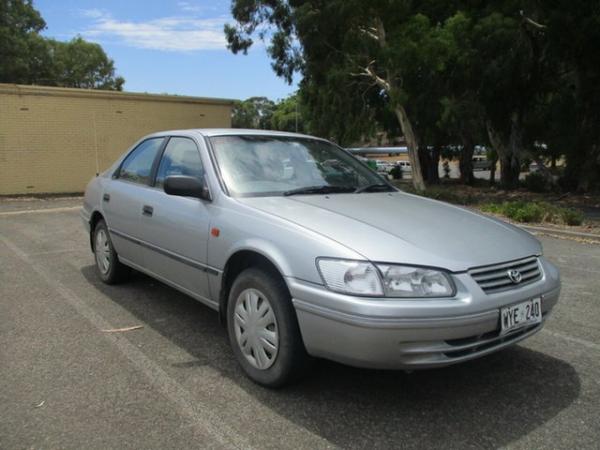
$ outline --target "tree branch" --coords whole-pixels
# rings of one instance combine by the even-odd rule
[[[541,24],[526,16],[525,15],[523,10],[521,10],[520,13],[521,17],[523,18],[524,22],[540,30],[544,30],[548,27],[547,26],[543,24]]]
[[[387,45],[386,38],[385,27],[384,29],[383,21],[378,17],[376,17],[375,20],[376,27],[375,28],[378,36],[377,40],[382,48],[383,48]]]
[[[366,28],[360,28],[359,26],[359,31],[362,33],[375,40],[375,41],[379,41],[379,37],[376,29],[372,27]]]

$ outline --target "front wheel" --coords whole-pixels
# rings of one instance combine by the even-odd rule
[[[298,379],[305,374],[310,365],[311,359],[304,348],[294,309],[284,281],[274,273],[256,268],[245,269],[236,279],[230,291],[227,310],[227,323],[230,342],[236,358],[249,378],[261,385],[274,388],[282,386]]]

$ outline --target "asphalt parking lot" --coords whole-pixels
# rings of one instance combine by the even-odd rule
[[[449,368],[411,373],[361,370],[321,361],[305,382],[279,391],[264,390],[247,380],[237,366],[215,312],[189,298],[145,276],[137,275],[127,284],[106,287],[95,276],[89,242],[79,219],[78,199],[0,203],[0,448],[385,448],[599,448],[600,435],[600,246],[541,236],[546,255],[562,269],[563,295],[545,329],[524,343],[488,357]],[[103,330],[142,325],[138,330],[112,333]]]

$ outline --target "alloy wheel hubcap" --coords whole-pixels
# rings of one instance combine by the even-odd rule
[[[106,232],[103,228],[97,232],[96,236],[95,245],[95,253],[97,265],[102,274],[106,274],[109,272],[111,264],[111,259],[110,246]]]
[[[262,370],[268,369],[275,361],[278,351],[279,339],[277,322],[271,304],[265,295],[256,289],[250,288],[241,292],[236,301],[234,312],[234,330],[237,343],[244,356],[253,367]]]

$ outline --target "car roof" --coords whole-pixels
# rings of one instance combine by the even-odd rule
[[[178,135],[185,136],[198,135],[206,137],[230,135],[228,136],[245,135],[268,136],[275,136],[296,137],[316,139],[322,139],[317,137],[304,134],[280,131],[252,129],[222,128],[199,128],[195,129],[168,130],[155,133],[149,136],[159,136]]]

